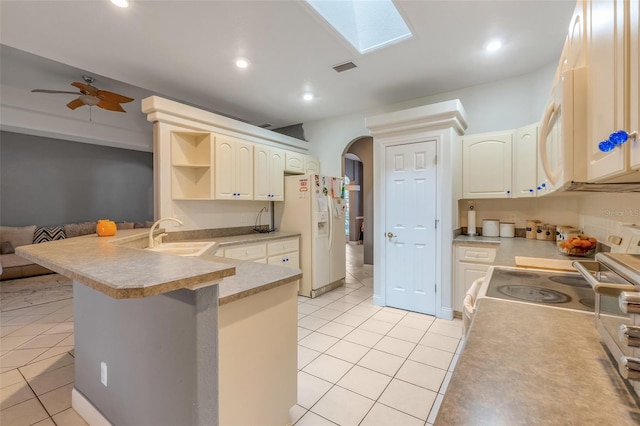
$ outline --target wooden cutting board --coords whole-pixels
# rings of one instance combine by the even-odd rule
[[[529,257],[515,256],[515,262],[517,267],[530,268],[555,270],[576,272],[576,269],[572,265],[572,260],[565,260],[542,258]]]

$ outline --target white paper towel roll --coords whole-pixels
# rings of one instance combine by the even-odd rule
[[[468,213],[468,222],[467,220],[468,226],[468,235],[476,235],[476,212],[473,210],[469,210]]]

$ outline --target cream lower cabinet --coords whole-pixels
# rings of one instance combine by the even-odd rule
[[[484,277],[495,259],[497,251],[496,247],[485,245],[458,245],[455,246],[455,264],[453,294],[453,307],[454,311],[462,312],[464,295],[469,289],[471,285],[476,279]]]
[[[299,255],[299,238],[291,238],[289,239],[276,240],[267,244],[268,264],[278,265],[293,268],[300,268]]]
[[[293,268],[299,268],[299,237],[295,237],[256,243],[246,244],[233,246],[226,248],[219,248],[214,255],[228,258],[251,261],[261,263],[265,263]]]
[[[285,158],[285,151],[281,149],[259,145],[254,146],[254,200],[275,201],[284,201],[284,180]]]
[[[242,140],[225,136],[217,136],[215,140],[215,197],[219,200],[252,200],[254,195],[253,165],[254,167],[253,144]]]
[[[266,243],[258,243],[254,244],[248,244],[219,249],[216,253],[216,256],[220,256],[234,259],[252,261],[262,263],[267,263],[267,254]]]

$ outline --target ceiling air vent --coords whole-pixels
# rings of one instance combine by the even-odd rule
[[[342,72],[358,67],[352,62],[350,61],[345,63],[337,65],[332,67],[336,72]]]

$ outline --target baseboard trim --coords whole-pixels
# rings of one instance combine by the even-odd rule
[[[363,264],[363,269],[368,270],[372,270],[374,269],[374,265],[372,264]]]
[[[90,426],[112,426],[110,422],[78,391],[74,387],[72,391],[72,407]]]
[[[438,315],[436,316],[443,319],[452,320],[454,319],[454,313],[453,309],[449,308],[444,308],[443,306],[440,311],[440,315]]]

